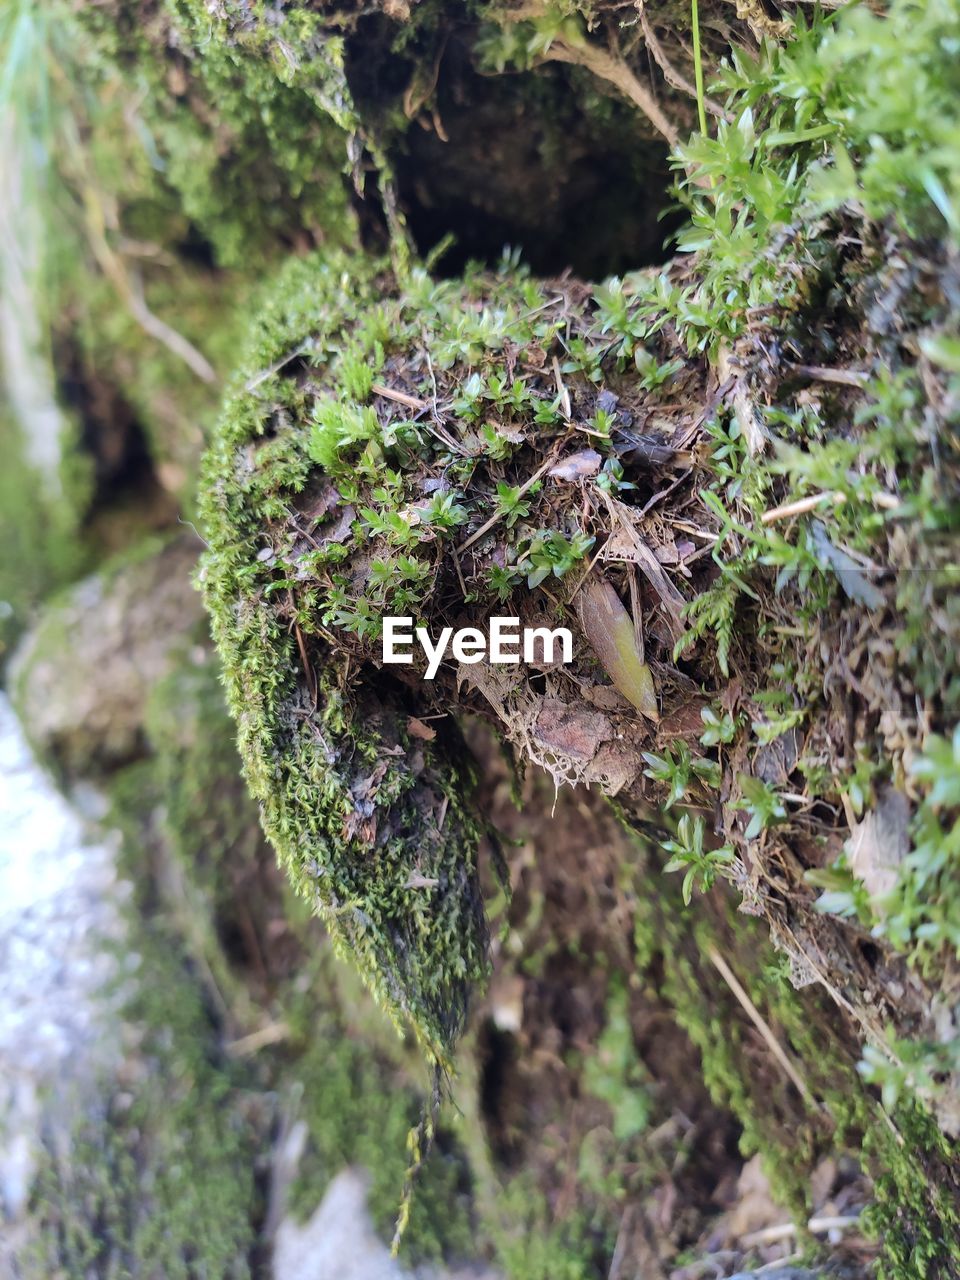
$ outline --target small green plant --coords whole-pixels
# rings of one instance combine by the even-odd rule
[[[958,724],[950,740],[938,735],[931,735],[927,742],[923,754],[912,764],[911,773],[915,779],[929,788],[924,802],[934,809],[960,809],[960,726]]]
[[[788,815],[782,800],[772,787],[759,778],[741,774],[738,779],[741,795],[734,803],[733,808],[745,811],[749,814],[749,821],[744,835],[747,840],[756,839],[762,831],[779,822],[786,820]]]
[[[716,642],[716,658],[719,669],[725,677],[729,677],[729,655],[732,639],[737,603],[742,592],[753,595],[739,575],[730,570],[725,570],[712,586],[698,596],[683,608],[684,617],[692,624],[675,646],[673,659],[677,660],[688,645],[712,632]]]
[[[489,590],[500,602],[504,602],[512,594],[521,578],[519,573],[513,566],[502,566],[494,564],[489,567],[486,572],[486,581]]]
[[[686,742],[677,739],[672,749],[668,748],[665,757],[646,752],[641,753],[648,766],[644,771],[646,776],[656,781],[669,784],[670,790],[664,807],[668,809],[684,798],[691,783],[697,781],[714,790],[720,786],[720,767],[717,762],[701,756],[693,756]]]
[[[342,469],[349,471],[344,454],[377,439],[380,431],[378,419],[374,409],[327,398],[317,402],[307,446],[310,458],[335,479]]]
[[[442,530],[454,529],[465,523],[469,518],[469,512],[463,504],[457,501],[457,495],[453,493],[437,494],[433,495],[429,501],[423,509],[422,518],[425,523]]]
[[[727,745],[733,741],[736,735],[738,727],[738,720],[729,711],[723,710],[717,712],[714,708],[707,706],[701,709],[701,718],[705,727],[699,739],[702,746],[709,747]]]
[[[557,530],[541,530],[530,539],[519,566],[526,573],[528,588],[533,589],[550,576],[561,577],[583,559],[594,543],[595,538],[578,531],[569,538]]]
[[[409,513],[392,510],[379,511],[369,507],[362,507],[359,512],[364,523],[373,535],[383,537],[389,544],[400,547],[409,547],[417,545],[422,539],[421,526],[422,518],[412,519]]]
[[[530,503],[521,496],[521,486],[513,486],[498,480],[496,487],[496,510],[502,515],[507,528],[513,528],[518,521],[530,515]],[[539,489],[539,482],[526,492],[533,494]]]
[[[815,904],[816,910],[843,918],[854,919],[869,929],[873,923],[873,913],[868,892],[862,881],[856,877],[848,865],[845,856],[841,855],[836,864],[830,867],[812,869],[806,872],[804,880],[823,891]]]
[[[684,905],[689,905],[695,888],[705,893],[712,887],[718,875],[734,861],[734,851],[727,845],[711,850],[704,850],[705,826],[703,817],[684,814],[679,821],[675,838],[664,842],[663,849],[672,856],[663,868],[665,872],[685,871],[681,889]]]
[[[960,1040],[956,1039],[942,1043],[908,1040],[895,1037],[888,1029],[886,1049],[872,1044],[865,1046],[858,1069],[866,1082],[880,1086],[883,1105],[887,1111],[893,1111],[904,1098],[917,1093],[928,1101],[945,1090],[943,1078],[960,1069]]]

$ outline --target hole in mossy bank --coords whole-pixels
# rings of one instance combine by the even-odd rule
[[[137,413],[109,375],[100,371],[74,343],[62,340],[57,343],[56,360],[59,400],[77,426],[75,442],[78,472],[85,477],[84,531],[88,539],[105,551],[122,550],[132,527],[143,531],[164,528],[177,518],[175,500],[160,484],[146,431]]]
[[[637,111],[580,69],[557,65],[520,73],[486,74],[477,69],[467,34],[453,34],[435,55],[435,85],[391,150],[399,200],[419,253],[426,254],[451,232],[457,240],[438,265],[440,275],[458,276],[469,260],[495,265],[508,245],[536,275],[551,276],[569,269],[581,279],[598,279],[667,260],[668,240],[682,220],[675,206],[667,145],[646,135]],[[415,87],[410,63],[383,47],[373,18],[367,34],[358,35],[350,85],[366,116],[382,115],[386,102],[410,104]]]

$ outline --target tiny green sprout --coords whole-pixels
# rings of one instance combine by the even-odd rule
[[[534,414],[534,421],[537,425],[552,426],[560,422],[561,416],[562,395],[558,395],[552,399],[534,398],[535,409]]]
[[[541,530],[530,539],[520,566],[527,575],[527,588],[534,589],[550,576],[561,577],[585,556],[594,543],[595,538],[578,531],[569,539],[557,530]]]
[[[604,462],[602,467],[594,482],[596,486],[605,492],[614,493],[635,489],[636,485],[623,479],[624,473],[623,466],[618,458],[607,458]]]
[[[634,361],[637,369],[641,376],[639,384],[645,390],[654,391],[667,382],[685,366],[682,360],[675,359],[660,363],[643,348],[638,347],[634,354]]]
[[[376,376],[382,368],[385,357],[384,349],[380,341],[375,341],[371,350],[366,350],[360,342],[353,344],[343,352],[338,363],[337,370],[341,384],[347,398],[362,403],[368,399]]]
[[[469,512],[463,504],[457,501],[457,495],[453,493],[434,494],[427,505],[423,510],[423,520],[434,527],[443,530],[455,528],[465,523],[469,518]]]
[[[518,520],[526,518],[530,513],[530,503],[523,499],[520,486],[512,486],[502,481],[497,483],[497,510],[503,517],[507,528],[513,528]],[[541,488],[539,481],[526,491],[531,494],[535,494]]]
[[[493,564],[486,571],[486,578],[488,589],[501,603],[509,598],[520,579],[520,575],[515,568],[508,566],[502,566]]]
[[[419,525],[400,512],[394,511],[379,511],[369,507],[362,507],[359,514],[373,536],[383,536],[390,545],[406,547],[414,546],[422,540]]]
[[[376,412],[372,407],[361,407],[327,398],[319,401],[315,408],[308,443],[309,456],[329,474],[335,477],[342,471],[349,473],[350,469],[346,464],[342,455],[347,451],[378,440],[380,430]]]
[[[834,866],[808,870],[804,877],[805,881],[823,891],[815,903],[815,909],[819,912],[849,919],[856,919],[865,927],[872,927],[873,921],[869,893],[861,880],[855,876],[842,855]]]
[[[691,782],[697,780],[714,790],[720,786],[720,767],[718,763],[703,757],[693,757],[689,747],[683,740],[676,740],[672,749],[668,747],[666,757],[646,752],[641,753],[648,766],[644,771],[645,775],[653,780],[670,784],[670,790],[664,806],[668,809],[683,799]]]
[[[960,725],[957,725],[950,741],[938,735],[931,735],[927,741],[923,754],[912,764],[911,775],[931,788],[925,800],[934,809],[960,807]]]
[[[711,747],[732,742],[737,733],[737,720],[728,711],[722,711],[719,715],[712,707],[706,706],[701,709],[701,719],[705,726],[704,732],[700,735],[699,742],[706,747]]]
[[[885,1048],[875,1045],[865,1046],[858,1070],[866,1082],[880,1087],[883,1106],[888,1112],[893,1111],[902,1098],[919,1092],[928,1099],[944,1092],[943,1080],[960,1068],[960,1043],[956,1040],[940,1043],[899,1038],[888,1027],[886,1035],[887,1044]]]
[[[615,424],[615,415],[599,408],[595,413],[591,426],[591,434],[605,439],[609,439],[611,431]]]
[[[742,774],[738,778],[742,797],[734,803],[733,808],[747,812],[751,816],[744,835],[747,840],[755,839],[763,830],[777,822],[784,821],[788,816],[784,804],[773,788],[758,778]]]
[[[678,824],[676,838],[664,842],[663,849],[672,856],[663,868],[665,872],[685,871],[681,892],[685,906],[690,904],[695,887],[704,893],[711,888],[722,869],[734,861],[734,852],[728,845],[712,850],[704,850],[705,824],[702,817],[684,814]]]
[[[507,436],[498,432],[493,424],[485,423],[481,429],[481,433],[485,446],[485,453],[491,461],[501,462],[507,460],[512,454],[516,446]]]

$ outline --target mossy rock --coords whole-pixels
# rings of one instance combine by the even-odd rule
[[[50,601],[18,650],[11,669],[11,693],[19,715],[36,750],[62,772],[73,777],[105,773],[144,754],[146,708],[152,689],[205,634],[202,605],[191,580],[197,557],[197,541],[190,535],[172,540],[149,540]]]

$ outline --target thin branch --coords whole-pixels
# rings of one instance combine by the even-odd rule
[[[641,110],[653,126],[674,148],[680,141],[680,131],[667,116],[651,91],[642,84],[627,64],[618,56],[605,49],[589,44],[573,46],[557,40],[550,48],[546,55],[546,59],[582,66],[596,75],[612,84]]]
[[[134,318],[143,330],[188,365],[197,377],[207,384],[217,383],[217,375],[212,366],[197,348],[149,309],[138,283],[134,282],[121,259],[111,249],[106,238],[103,211],[98,198],[91,188],[85,190],[85,208],[89,242],[98,264],[120,294]]]
[[[669,85],[696,100],[697,96],[696,87],[678,71],[670,61],[653,27],[647,18],[645,0],[635,0],[646,45]],[[708,97],[704,97],[705,109],[718,118],[729,121],[733,118],[719,103]]]
[[[816,1103],[809,1089],[769,1026],[764,1020],[746,991],[724,959],[714,947],[707,952],[708,957],[720,973],[722,977],[759,1032],[773,1055],[791,1081],[811,1108],[816,1108]]]
[[[503,519],[506,513],[504,510],[499,510],[456,548],[457,553],[461,554],[485,535]],[[548,459],[517,491],[516,498],[520,498],[543,476],[556,461],[558,451],[554,451]]]

